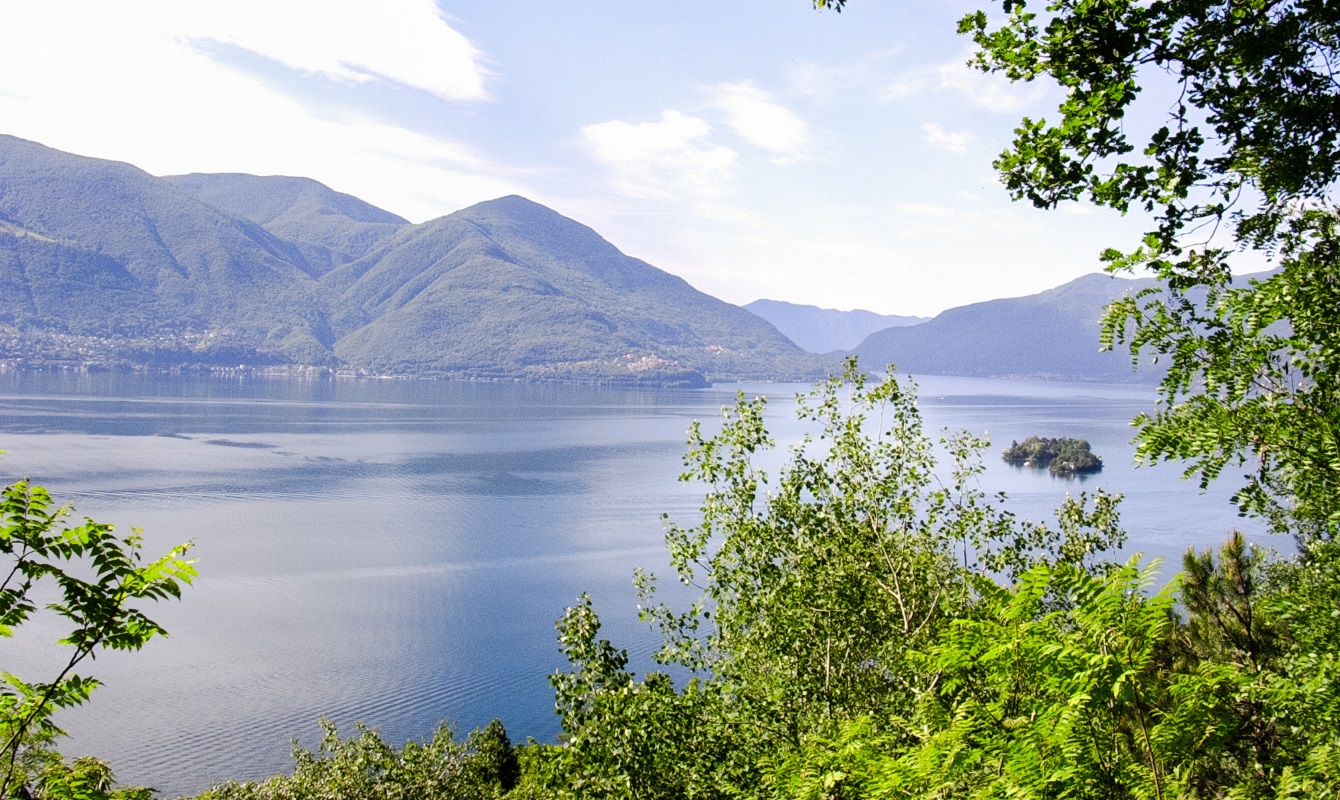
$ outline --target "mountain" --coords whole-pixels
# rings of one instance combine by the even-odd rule
[[[310,178],[276,176],[264,177],[245,174],[195,174],[166,177],[162,180],[217,208],[259,224],[268,232],[297,246],[311,274],[322,275],[337,266],[359,259],[410,224],[407,220],[347,194],[337,192]]]
[[[434,221],[404,229],[394,240],[360,260],[334,270],[321,279],[374,321],[338,342],[336,353],[341,359],[373,368],[452,373],[472,364],[490,363],[506,373],[561,374],[586,371],[588,362],[624,364],[635,370],[663,369],[677,363],[712,375],[763,376],[814,374],[818,364],[768,324],[744,310],[697,291],[681,279],[623,254],[592,230],[524,197],[510,196],[476,205]]]
[[[814,354],[853,349],[872,333],[890,327],[914,325],[927,320],[923,317],[883,315],[864,310],[841,311],[766,299],[759,299],[743,307],[766,320],[802,348]]]
[[[1030,296],[988,301],[947,310],[929,321],[910,327],[890,328],[874,333],[852,351],[868,369],[893,363],[904,373],[994,377],[1019,376],[1069,380],[1153,382],[1162,372],[1144,367],[1135,373],[1126,351],[1099,352],[1099,321],[1104,307],[1112,300],[1157,284],[1153,279],[1128,279],[1092,273],[1055,288]]]
[[[249,221],[211,206],[130,165],[70,155],[10,136],[0,136],[0,218],[11,232],[0,237],[0,323],[38,333],[144,340],[159,336],[180,337],[186,334],[228,349],[228,354],[305,363],[327,363],[335,337],[329,322],[341,304],[338,295],[315,281],[298,248]]]
[[[286,364],[317,365],[386,374],[588,380],[700,385],[705,378],[808,379],[823,371],[824,360],[802,351],[763,319],[694,289],[681,279],[625,255],[589,228],[521,197],[500,198],[418,225],[305,178],[196,174],[157,178],[129,165],[71,155],[12,137],[0,135],[0,359],[156,366]]]

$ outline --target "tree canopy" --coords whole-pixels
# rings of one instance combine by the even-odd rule
[[[1168,366],[1158,410],[1137,418],[1139,458],[1187,462],[1187,474],[1208,483],[1228,467],[1246,467],[1245,484],[1236,499],[1244,512],[1267,517],[1275,528],[1307,541],[1333,538],[1340,530],[1340,342],[1336,188],[1340,167],[1340,5],[1326,0],[1061,0],[1032,4],[1024,0],[1002,0],[997,12],[978,11],[963,18],[958,28],[978,45],[972,64],[1015,81],[1049,80],[1065,91],[1054,118],[1022,118],[1011,146],[994,162],[1011,196],[1047,209],[1072,200],[1120,210],[1143,209],[1155,222],[1140,242],[1112,243],[1100,255],[1112,271],[1148,270],[1162,280],[1163,287],[1115,302],[1104,317],[1102,342],[1161,357]],[[1254,251],[1273,267],[1268,276],[1234,281],[1230,264],[1239,251]],[[812,0],[815,8],[841,11],[847,0]]]

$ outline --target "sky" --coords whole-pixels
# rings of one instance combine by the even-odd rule
[[[985,4],[976,0],[851,0],[844,13],[816,12],[808,0],[733,0],[723,3],[375,0],[0,0],[0,131],[77,154],[129,162],[155,175],[219,172],[307,176],[419,223],[508,193],[526,196],[591,227],[626,253],[684,278],[697,288],[735,304],[766,298],[833,308],[928,316],[957,305],[1042,291],[1099,268],[1099,251],[1136,242],[1148,222],[1076,204],[1049,212],[1011,201],[990,165],[1024,115],[1055,118],[1056,89],[1039,83],[1015,85],[966,67],[972,43],[954,32],[957,19]]]

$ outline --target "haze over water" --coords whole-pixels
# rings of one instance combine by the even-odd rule
[[[768,395],[772,430],[783,448],[800,437],[792,385],[721,386],[699,392],[520,384],[200,378],[148,375],[3,374],[0,378],[0,469],[6,482],[28,475],[84,516],[144,530],[150,556],[192,538],[201,576],[181,601],[149,610],[172,634],[135,654],[105,653],[84,671],[105,680],[88,705],[61,718],[71,734],[61,751],[107,758],[122,782],[155,786],[168,798],[228,778],[258,778],[288,768],[290,739],[314,745],[323,715],[346,730],[361,719],[395,743],[429,735],[441,720],[453,720],[463,732],[500,716],[514,741],[551,740],[559,728],[546,675],[563,666],[552,624],[583,590],[591,593],[610,638],[645,669],[656,640],[636,618],[630,575],[636,565],[665,571],[660,514],[688,524],[695,516],[703,488],[678,482],[686,429],[695,418],[710,428],[738,390]],[[1129,419],[1153,405],[1152,389],[1137,387],[932,377],[919,379],[928,432],[964,428],[992,438],[982,489],[1007,492],[1019,517],[1046,517],[1066,494],[1101,487],[1126,494],[1122,515],[1131,550],[1176,560],[1187,545],[1210,546],[1243,523],[1228,502],[1232,483],[1204,495],[1173,466],[1132,469]],[[1030,435],[1086,437],[1106,463],[1102,475],[1072,481],[1002,463],[999,450]],[[26,642],[4,667],[21,675],[57,654]],[[56,627],[35,632],[55,639]]]

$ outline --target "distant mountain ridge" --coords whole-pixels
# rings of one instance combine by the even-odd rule
[[[0,358],[24,362],[162,366],[299,364],[408,375],[587,380],[700,386],[707,378],[808,379],[824,372],[824,361],[806,353],[756,315],[697,291],[682,280],[620,252],[589,228],[521,197],[500,198],[418,225],[306,178],[195,174],[157,178],[127,164],[72,155],[9,136],[0,136]]]
[[[857,346],[870,334],[886,328],[919,324],[929,318],[911,316],[883,315],[864,310],[844,311],[766,299],[760,299],[745,305],[746,309],[768,321],[795,343],[807,351],[818,354],[849,350]]]
[[[994,377],[1014,377],[1115,382],[1156,382],[1163,373],[1152,364],[1142,364],[1138,371],[1132,369],[1129,353],[1119,348],[1109,352],[1099,352],[1099,321],[1106,305],[1116,298],[1158,285],[1153,279],[1129,279],[1094,273],[1034,295],[988,301],[950,309],[928,321],[911,327],[891,328],[873,334],[851,351],[868,369],[893,363],[900,371],[910,373]]]

